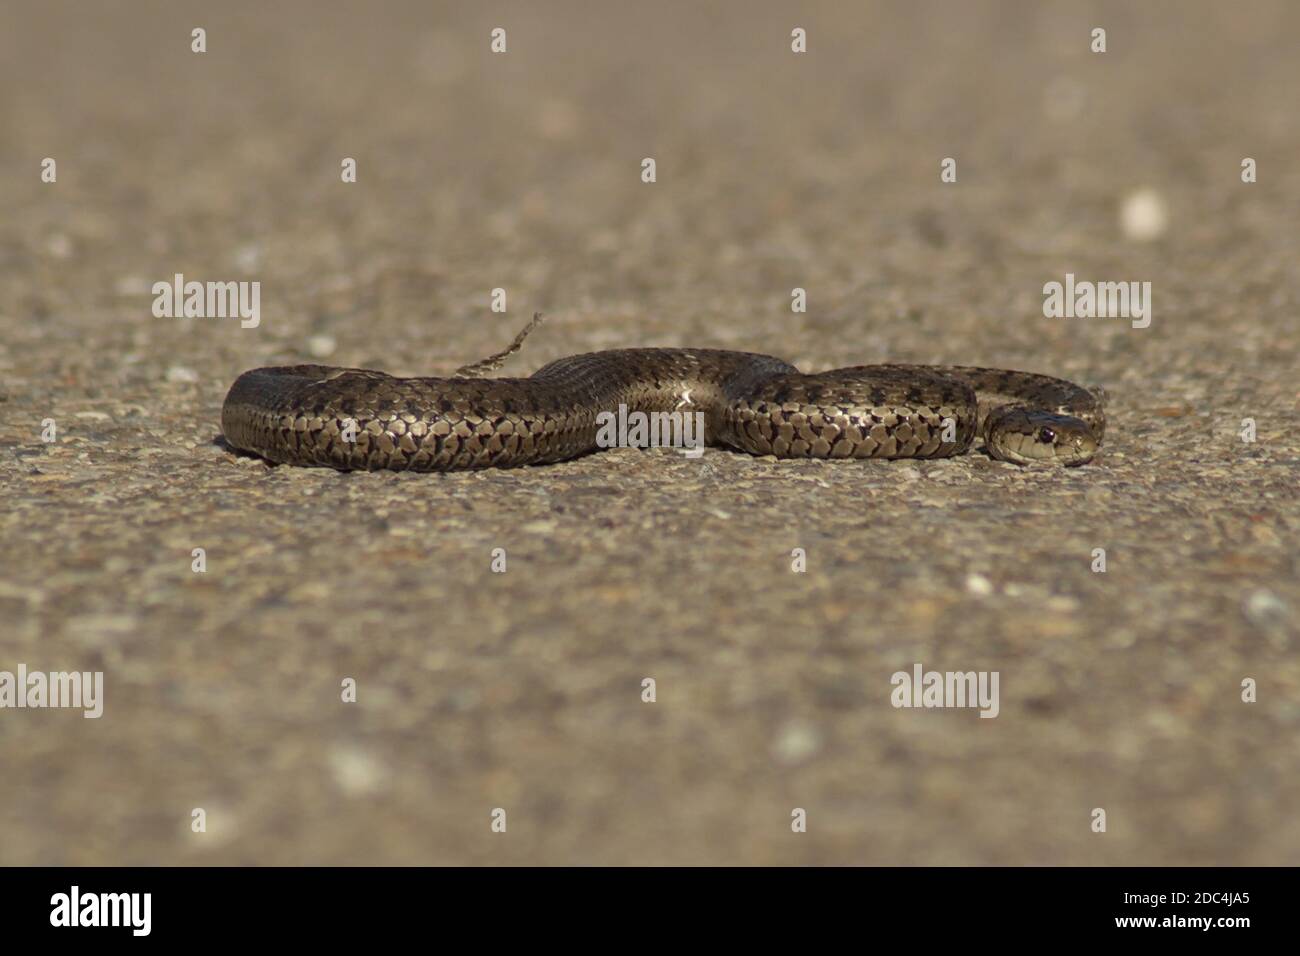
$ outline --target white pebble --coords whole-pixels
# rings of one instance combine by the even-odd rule
[[[1260,626],[1270,626],[1285,622],[1289,618],[1290,610],[1286,603],[1271,591],[1260,589],[1251,593],[1245,603],[1245,613],[1249,620]]]
[[[970,593],[982,596],[986,596],[992,594],[994,589],[991,581],[983,575],[976,573],[972,573],[967,576],[965,584],[966,588]]]
[[[308,352],[314,357],[319,358],[324,358],[333,354],[337,347],[336,340],[331,336],[322,334],[310,337],[307,343]]]
[[[779,730],[773,745],[773,754],[779,762],[788,765],[799,763],[813,756],[821,749],[822,743],[821,735],[816,726],[804,720],[796,719],[788,722]]]
[[[1136,241],[1151,241],[1163,235],[1168,225],[1168,217],[1167,206],[1161,194],[1152,188],[1142,188],[1131,193],[1123,199],[1120,211],[1120,221],[1122,230],[1126,238]]]
[[[166,381],[174,383],[194,383],[199,380],[199,376],[196,371],[187,367],[179,366],[171,366],[166,373]]]
[[[362,749],[352,746],[335,746],[329,754],[329,763],[334,782],[343,794],[350,797],[358,797],[373,794],[385,789],[389,773],[384,764]]]

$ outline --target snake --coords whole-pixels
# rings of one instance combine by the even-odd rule
[[[804,373],[782,359],[760,353],[700,348],[629,348],[574,355],[553,361],[527,377],[483,377],[516,350],[541,317],[536,315],[508,349],[446,377],[399,377],[375,370],[310,364],[256,368],[239,375],[226,395],[220,419],[228,445],[278,464],[331,467],[340,470],[441,472],[550,463],[571,459],[607,446],[608,424],[614,414],[702,415],[704,444],[779,459],[930,459],[967,453],[978,437],[989,457],[1016,464],[1083,465],[1096,456],[1105,430],[1104,392],[1038,373],[972,366],[880,364]]]

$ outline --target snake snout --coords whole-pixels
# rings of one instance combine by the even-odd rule
[[[1099,444],[1090,429],[1080,423],[1080,427],[1076,429],[1069,437],[1068,443],[1058,446],[1057,456],[1065,465],[1070,466],[1085,464],[1094,458],[1099,448]]]

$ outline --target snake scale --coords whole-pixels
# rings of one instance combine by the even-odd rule
[[[564,461],[597,449],[598,414],[619,409],[646,412],[703,411],[706,444],[781,458],[939,458],[967,452],[978,435],[990,456],[1019,464],[1048,461],[1069,466],[1087,463],[1096,455],[1105,426],[1101,395],[1064,380],[1027,372],[961,366],[875,365],[806,374],[777,357],[737,351],[682,348],[623,349],[576,355],[553,361],[527,378],[479,378],[515,351],[540,317],[536,317],[507,350],[445,378],[400,378],[376,371],[315,365],[258,368],[240,375],[225,398],[221,422],[228,444],[274,462],[352,470],[449,471]]]

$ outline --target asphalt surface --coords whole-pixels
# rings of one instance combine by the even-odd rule
[[[104,712],[0,708],[0,864],[637,864],[1294,864],[1300,856],[1300,716],[1297,384],[1300,221],[1298,10],[1291,4],[779,4],[247,5],[8,3],[0,19],[0,671],[102,671]],[[1106,388],[1110,424],[1101,458],[1083,469],[1019,469],[978,454],[941,462],[806,462],[620,449],[545,468],[453,475],[351,474],[265,465],[222,444],[219,407],[234,377],[255,366],[313,361],[439,375],[502,347],[536,309],[549,318],[503,370],[519,376],[576,351],[653,345],[735,348],[776,354],[809,371],[886,360],[1027,368]],[[999,712],[892,707],[892,674],[923,669],[999,673]],[[152,286],[179,273],[191,280],[260,282],[260,320],[155,317]],[[1045,317],[1043,285],[1065,278],[1151,282],[1151,320]],[[1093,27],[1107,29],[1107,52],[1089,52]],[[793,28],[807,29],[808,53],[790,51]],[[490,52],[492,28],[506,28],[506,53]],[[207,53],[191,52],[192,28],[206,28]]]

